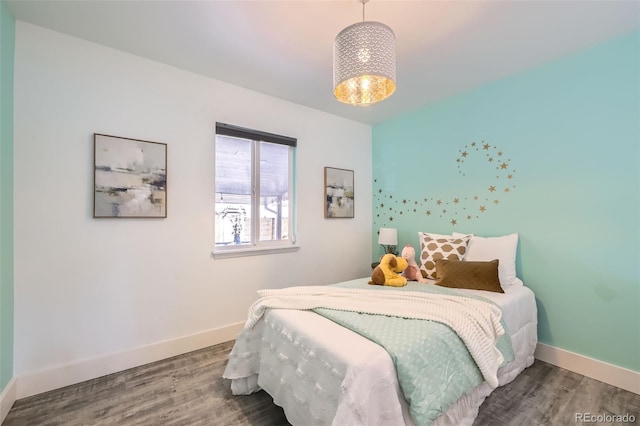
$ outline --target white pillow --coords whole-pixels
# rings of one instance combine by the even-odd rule
[[[464,234],[453,232],[453,237],[459,238],[468,235],[472,235],[467,247],[467,253],[463,260],[468,261],[490,261],[495,259],[499,259],[499,266],[498,270],[500,283],[503,289],[515,285],[523,285],[522,281],[516,277],[516,258],[518,238],[518,234],[516,233],[498,237],[479,237],[472,234]]]

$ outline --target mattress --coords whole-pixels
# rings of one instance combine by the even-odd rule
[[[233,380],[231,385],[233,394],[249,394],[262,388],[273,397],[274,403],[282,407],[289,422],[294,425],[409,425],[413,423],[399,385],[392,359],[381,346],[311,311],[273,309],[266,313],[263,320],[253,330],[243,332],[238,338],[224,376]],[[504,294],[475,290],[460,290],[468,293],[489,298],[501,307],[506,330],[512,340],[515,356],[513,361],[500,368],[498,376],[500,386],[510,382],[525,368],[533,363],[533,354],[537,341],[537,313],[534,295],[526,286],[518,285],[507,288]],[[471,425],[477,415],[479,407],[493,389],[486,383],[482,383],[457,401],[435,421],[435,425]]]

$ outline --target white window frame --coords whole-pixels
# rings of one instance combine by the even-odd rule
[[[214,241],[212,253],[215,259],[222,258],[248,256],[295,251],[299,248],[296,243],[296,180],[295,182],[297,140],[296,139],[218,122],[216,126],[216,136],[221,135],[241,138],[251,141],[251,158],[252,164],[251,189],[251,244],[246,244],[222,246],[217,246],[215,242],[215,228],[214,232]],[[260,155],[260,142],[276,143],[289,146],[289,195],[288,212],[289,216],[287,238],[286,240],[278,240],[260,241]],[[214,141],[214,165],[216,150]],[[215,193],[215,172],[214,174],[214,195]],[[216,202],[214,199],[214,210]]]

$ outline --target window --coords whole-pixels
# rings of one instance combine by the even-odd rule
[[[293,176],[296,139],[243,128],[223,123],[216,123],[215,156],[215,253],[251,254],[264,250],[290,248],[295,241],[294,232],[294,217]]]

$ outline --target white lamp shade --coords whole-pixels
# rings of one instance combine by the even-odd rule
[[[378,240],[378,244],[385,245],[392,245],[394,246],[398,244],[397,234],[397,230],[394,228],[380,228]]]
[[[396,62],[395,33],[387,26],[379,22],[365,21],[348,26],[337,35],[334,45],[334,71],[333,75],[334,95],[341,102],[354,105],[369,105],[380,101],[392,95],[396,88]]]

